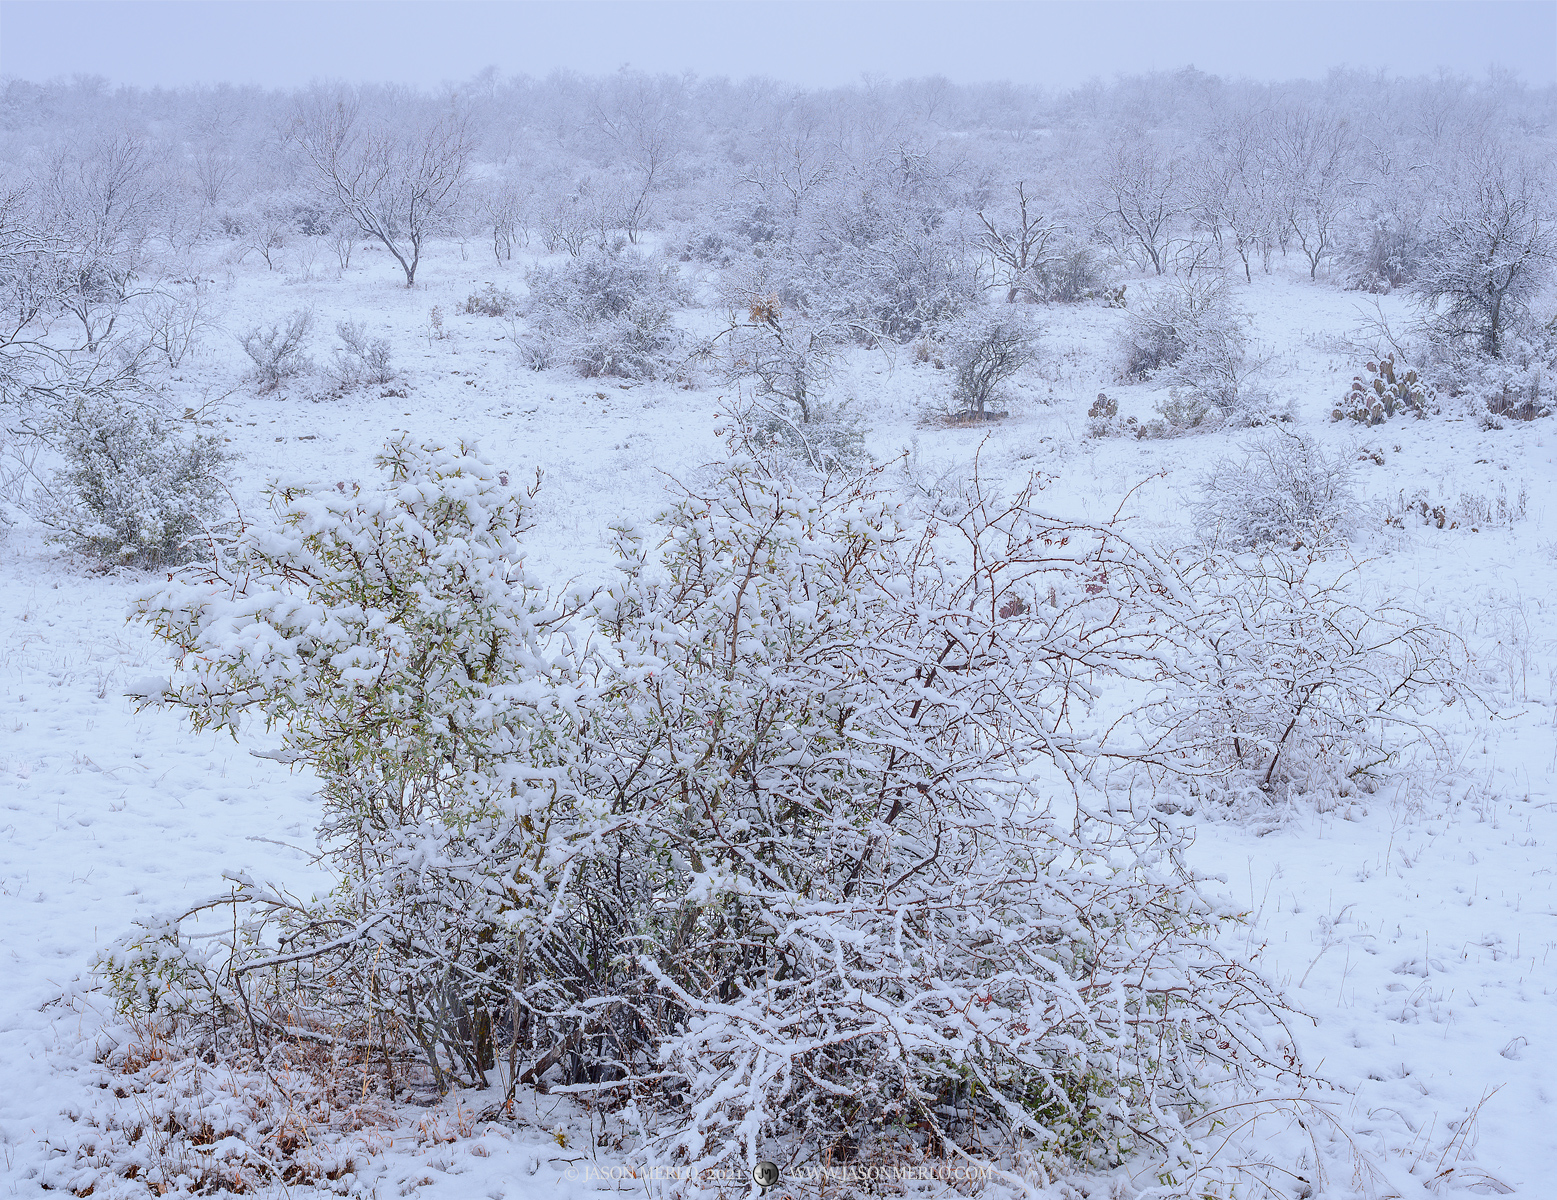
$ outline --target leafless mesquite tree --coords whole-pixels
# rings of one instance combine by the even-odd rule
[[[1281,199],[1281,217],[1297,239],[1301,251],[1309,264],[1311,280],[1316,279],[1319,264],[1334,251],[1339,226],[1355,191],[1351,178],[1355,153],[1354,140],[1347,119],[1309,111],[1293,111],[1281,120],[1271,147]]]
[[[1056,232],[1055,224],[1039,215],[1030,213],[1024,181],[1017,184],[1018,210],[1016,224],[1002,231],[982,210],[977,215],[985,230],[979,237],[980,244],[996,265],[996,269],[1007,287],[1006,303],[1014,303],[1020,295],[1029,300],[1038,299],[1038,289],[1033,285],[1032,274],[1043,261]]]
[[[1159,276],[1170,269],[1172,240],[1179,220],[1186,212],[1182,159],[1141,138],[1121,142],[1112,150],[1100,178],[1097,191],[1100,223],[1109,231],[1122,252],[1147,261]]]
[[[299,109],[295,126],[296,137],[314,171],[316,184],[329,200],[356,223],[364,235],[382,243],[404,270],[408,287],[412,286],[425,242],[453,213],[465,184],[472,147],[465,121],[453,113],[396,126],[365,121],[355,100],[319,98]]]
[[[42,223],[52,231],[57,241],[55,302],[60,310],[73,316],[81,325],[85,350],[95,353],[100,343],[110,335],[125,304],[148,291],[139,281],[145,264],[148,229],[165,200],[165,191],[149,149],[141,139],[125,135],[60,152],[50,164],[38,188]]]
[[[602,139],[624,160],[634,173],[612,205],[616,221],[635,245],[650,221],[652,196],[683,148],[685,118],[683,92],[677,83],[636,73],[621,73],[594,94],[591,112],[592,121]]]

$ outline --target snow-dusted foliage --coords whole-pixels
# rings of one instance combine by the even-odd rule
[[[1157,290],[1145,303],[1131,308],[1118,338],[1123,355],[1122,374],[1127,381],[1151,380],[1169,385],[1170,395],[1158,404],[1158,411],[1170,430],[1206,429],[1227,423],[1257,423],[1267,398],[1253,383],[1264,364],[1248,350],[1248,339],[1238,314],[1231,307],[1225,283],[1217,277],[1184,280]]]
[[[530,292],[521,344],[528,363],[538,369],[554,365],[569,365],[585,377],[611,375],[632,378],[655,378],[674,368],[682,338],[672,319],[674,309],[686,302],[674,265],[654,260],[620,243],[604,249],[580,254],[559,267],[538,267],[529,274]]]
[[[436,1080],[475,1078],[492,1065],[489,1009],[507,993],[486,971],[507,964],[534,889],[549,867],[547,831],[568,797],[556,768],[550,724],[578,711],[561,612],[547,608],[524,571],[518,542],[527,502],[496,468],[463,447],[418,447],[402,441],[385,448],[383,484],[315,492],[274,491],[275,528],[248,534],[229,557],[146,599],[142,612],[179,655],[179,671],[153,699],[185,708],[197,727],[230,727],[251,711],[282,733],[285,758],[310,764],[322,781],[321,849],[341,882],[330,896],[304,903],[258,883],[234,880],[231,895],[193,907],[181,920],[235,904],[244,910],[239,943],[189,956],[178,946],[179,922],[147,929],[106,964],[128,1008],[172,1012],[202,996],[224,1012],[239,1003],[255,1037],[286,1033],[296,1009],[360,1023],[359,1040],[374,1026],[399,1047],[417,1047]]]
[[[1156,290],[1146,302],[1131,306],[1126,324],[1119,334],[1123,376],[1130,380],[1145,380],[1178,363],[1193,347],[1219,344],[1231,336],[1234,322],[1228,303],[1225,286],[1215,277],[1166,286]]]
[[[1031,487],[1002,500],[976,484],[953,516],[915,534],[864,476],[798,491],[742,460],[649,527],[619,530],[620,579],[579,609],[547,603],[522,566],[523,498],[471,450],[400,443],[385,451],[381,486],[275,494],[277,528],[249,534],[235,557],[147,597],[142,611],[179,654],[179,672],[145,694],[218,728],[254,711],[283,736],[282,757],[311,764],[323,783],[322,850],[339,882],[327,897],[305,902],[270,884],[233,876],[226,891],[124,938],[100,966],[126,1010],[178,1021],[196,1038],[214,1022],[258,1052],[293,1038],[324,1039],[386,1079],[421,1070],[442,1084],[500,1073],[512,1088],[557,1068],[574,1087],[638,1105],[650,1158],[705,1168],[751,1160],[780,1139],[816,1157],[898,1126],[928,1128],[943,1148],[997,1136],[1035,1146],[1042,1162],[1103,1162],[1188,1141],[1183,1124],[1217,1084],[1264,1078],[1295,1063],[1274,995],[1247,965],[1222,950],[1215,931],[1234,916],[1182,868],[1167,830],[1110,813],[1110,780],[1145,782],[1196,762],[1182,722],[1159,705],[1188,681],[1169,664],[1195,645],[1195,607],[1168,567],[1112,530],[1041,517]],[[1141,695],[1133,711],[1094,712],[1095,681],[1113,678]]]
[[[1109,735],[1086,719],[1081,676],[1154,678],[1175,602],[1161,567],[1107,530],[1051,522],[1033,511],[1031,489],[1004,500],[973,493],[957,517],[916,536],[898,525],[894,510],[857,482],[800,495],[738,463],[716,487],[686,497],[653,538],[624,530],[625,581],[596,603],[615,644],[625,702],[593,760],[618,823],[609,852],[580,883],[594,903],[578,909],[576,944],[595,946],[613,927],[631,928],[642,999],[630,1007],[660,1019],[656,1084],[684,1097],[650,1143],[662,1157],[699,1166],[756,1160],[781,1138],[813,1157],[870,1141],[883,1128],[918,1125],[947,1147],[984,1135],[1031,1139],[1045,1160],[1111,1161],[1156,1139],[1178,1139],[1174,1105],[1193,1105],[1202,1085],[1281,1061],[1272,1000],[1256,977],[1221,954],[1209,932],[1226,916],[1175,864],[1173,842],[1087,814],[1105,768],[1146,764],[1166,747]],[[633,1083],[634,1065],[624,1061],[598,1084],[610,1094]]]
[[[1503,338],[1500,355],[1493,358],[1469,349],[1442,348],[1432,368],[1444,391],[1461,398],[1464,410],[1487,427],[1500,427],[1504,421],[1527,421],[1548,415],[1557,407],[1557,316],[1538,328],[1523,321]]]
[[[40,420],[38,432],[63,460],[63,465],[36,486],[26,503],[54,540],[112,565],[159,568],[210,556],[229,501],[223,478],[232,458],[218,435],[168,417],[159,397],[110,388],[57,398]]]

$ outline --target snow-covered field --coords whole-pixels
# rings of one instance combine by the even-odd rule
[[[1316,1130],[1329,1174],[1326,1195],[1424,1195],[1464,1188],[1539,1198],[1557,1194],[1557,855],[1557,489],[1557,437],[1549,420],[1489,431],[1449,415],[1364,429],[1327,416],[1362,360],[1339,346],[1365,319],[1359,297],[1307,279],[1295,266],[1234,289],[1256,342],[1274,354],[1267,386],[1294,405],[1297,427],[1358,459],[1360,586],[1422,612],[1462,635],[1478,658],[1479,686],[1495,713],[1451,709],[1446,719],[1455,757],[1433,776],[1326,811],[1274,811],[1260,824],[1200,821],[1191,859],[1251,913],[1245,936],[1306,1022],[1299,1029],[1309,1069],[1331,1084],[1332,1127]],[[51,546],[24,520],[0,546],[0,1057],[0,1175],[6,1195],[36,1194],[48,1142],[101,1096],[88,1009],[52,1003],[84,972],[96,948],[139,916],[209,892],[226,869],[306,883],[315,806],[308,777],[248,752],[261,741],[195,735],[171,712],[134,712],[124,690],[156,666],[161,651],[126,615],[144,577],[102,573]],[[457,311],[486,282],[522,293],[522,273],[438,244],[412,291],[398,285],[388,255],[365,250],[344,277],[303,278],[256,261],[205,267],[219,320],[173,387],[225,436],[239,455],[233,494],[253,514],[269,479],[362,480],[386,437],[467,438],[519,475],[545,472],[531,561],[543,578],[593,578],[606,568],[605,527],[617,515],[645,516],[661,502],[666,475],[685,477],[721,452],[722,387],[589,380],[520,366],[502,320]],[[1129,490],[1137,535],[1167,541],[1185,534],[1198,478],[1246,434],[1218,433],[1167,440],[1087,439],[1085,410],[1100,389],[1119,399],[1121,415],[1149,416],[1154,391],[1118,384],[1110,335],[1122,312],[1089,305],[1038,310],[1045,353],[1010,389],[1010,418],[977,432],[922,420],[948,399],[949,379],[904,351],[855,352],[837,385],[865,417],[876,458],[908,450],[926,471],[971,463],[1011,477],[1040,471],[1050,511],[1106,519]],[[457,1096],[431,1115],[421,1109],[356,1172],[361,1194],[512,1197],[643,1186],[610,1178],[613,1158],[565,1104],[535,1109],[524,1124],[440,1142],[425,1131],[484,1102]],[[246,363],[233,334],[306,305],[317,309],[315,356],[327,354],[335,321],[352,317],[392,342],[402,379],[337,399],[308,379],[264,397],[239,381]],[[1386,527],[1387,503],[1423,488],[1434,498],[1527,496],[1524,515],[1500,528]],[[437,305],[447,337],[427,336],[429,309]],[[1405,305],[1385,298],[1385,313],[1404,322]]]

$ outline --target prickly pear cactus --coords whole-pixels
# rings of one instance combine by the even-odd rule
[[[1369,377],[1366,381],[1362,375],[1355,376],[1349,389],[1338,406],[1331,412],[1332,420],[1350,419],[1368,425],[1377,425],[1398,414],[1408,414],[1419,418],[1427,415],[1434,395],[1433,391],[1419,377],[1416,371],[1397,364],[1391,355],[1363,364]]]

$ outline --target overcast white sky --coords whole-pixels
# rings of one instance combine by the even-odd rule
[[[896,79],[941,73],[958,82],[1002,80],[1064,87],[1090,78],[1191,64],[1211,73],[1265,79],[1317,77],[1336,64],[1386,69],[1395,74],[1418,74],[1442,67],[1478,75],[1495,62],[1535,84],[1557,83],[1557,0],[1465,0],[1308,3],[1268,0],[1187,3],[1092,0],[1086,3],[946,2],[843,3],[631,2],[516,3],[253,0],[112,1],[0,0],[0,74],[38,81],[82,72],[142,86],[224,81],[284,86],[325,78],[432,84],[469,77],[489,64],[506,73],[544,74],[558,67],[599,74],[629,64],[643,69],[738,77],[764,75],[805,85],[848,84],[868,72]]]

